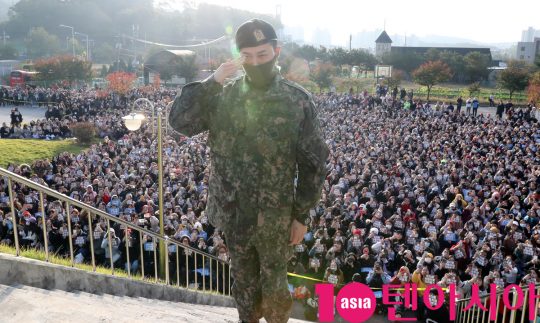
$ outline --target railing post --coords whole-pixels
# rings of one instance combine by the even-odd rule
[[[506,316],[508,309],[507,310],[506,306],[504,306],[503,313],[502,322],[506,322]],[[501,297],[504,297],[502,294]],[[504,300],[503,301],[504,303]]]
[[[540,300],[540,298],[537,297],[535,302],[534,313],[534,319],[537,319],[538,313],[538,308]],[[540,293],[540,285],[535,285],[536,293],[536,295],[539,295]]]
[[[180,279],[179,260],[179,250],[178,245],[175,245],[176,255],[176,268],[177,284],[178,288],[180,285],[179,281]]]
[[[143,232],[139,231],[139,242],[140,246],[141,262],[141,274],[144,281],[145,278],[145,271],[144,252],[144,246],[142,233]]]
[[[456,303],[456,318],[455,323],[459,323],[460,321],[460,314],[461,300],[457,300]]]
[[[189,262],[188,253],[185,247],[183,246],[184,251],[186,260],[185,268],[186,274],[186,288],[189,289]]]
[[[194,254],[194,280],[197,291],[199,289],[198,285],[197,270],[197,258],[198,254],[196,251]]]
[[[74,267],[74,257],[73,252],[74,254],[73,247],[73,240],[71,222],[71,216],[69,207],[70,207],[69,203],[67,200],[65,203],[66,208],[66,212],[68,228],[69,249],[70,254],[71,266]]]
[[[496,307],[495,311],[496,311],[495,321],[497,322],[498,318],[499,307],[500,303],[500,298],[503,297],[499,294],[495,294],[497,295],[496,298]],[[504,319],[503,317],[503,321],[504,323]]]
[[[131,238],[131,234],[129,228],[126,226],[124,233],[124,237],[125,243],[124,241],[125,246],[127,266],[128,277],[131,278],[131,266],[129,254],[130,242]]]
[[[91,262],[93,271],[95,272],[96,270],[95,256],[94,241],[95,236],[93,235],[95,234],[92,227],[92,215],[89,211],[88,214],[88,221],[89,231],[90,239],[89,237],[90,242],[91,254]]]
[[[466,314],[466,320],[467,322],[471,322],[472,320],[472,314],[474,311],[474,307],[472,307]]]
[[[169,271],[169,252],[168,247],[169,249],[169,244],[168,239],[164,239],[162,243],[166,244],[165,245],[166,258],[165,265],[165,279],[166,285],[169,285],[169,278],[170,280]]]
[[[214,286],[213,287],[214,283],[212,280],[214,279],[214,273],[212,271],[212,258],[210,258],[210,272],[209,270],[210,276],[210,291],[212,291]]]
[[[10,203],[12,218],[12,222],[14,238],[14,242],[16,249],[16,256],[20,256],[20,249],[18,237],[19,231],[18,233],[17,218],[17,214],[14,205],[14,198],[12,190],[12,183],[11,178],[8,177],[8,191],[9,195]]]
[[[228,279],[229,277],[228,284],[228,295],[231,296],[232,283],[231,278],[231,268],[230,259],[228,263]]]
[[[513,293],[511,294],[513,295],[512,300],[512,307],[516,307],[515,306],[517,302],[517,291],[514,287],[513,289]],[[510,322],[515,322],[515,318],[516,316],[517,310],[511,310],[510,317]],[[526,303],[525,301],[524,303]]]
[[[482,318],[482,323],[484,323],[484,322],[486,318],[487,315],[488,321],[489,323],[489,308],[487,306],[488,297],[486,296],[484,300],[484,304],[483,304],[486,309],[488,309],[487,311],[483,311]]]
[[[46,261],[49,262],[49,258],[48,241],[46,214],[45,212],[43,200],[43,192],[39,191],[40,206],[40,210],[42,214],[42,226],[44,245],[46,257]]]
[[[528,313],[526,313],[526,311],[528,303],[528,299],[529,287],[525,288],[525,292],[523,300],[524,300],[523,303],[521,319],[521,323],[524,323],[524,320]],[[516,296],[517,298],[517,295]]]
[[[206,272],[205,270],[206,258],[204,254],[202,256],[202,269],[203,291],[206,291]]]
[[[112,245],[111,232],[110,221],[111,220],[107,219],[107,235],[108,243],[109,255],[111,270],[112,275],[114,275],[114,265],[113,260]]]
[[[226,293],[226,289],[225,288],[226,284],[225,279],[225,263],[223,263],[222,272],[223,277],[222,281],[223,289],[223,295],[227,294]]]
[[[158,273],[157,256],[157,250],[159,241],[156,242],[157,239],[153,237],[152,238],[152,243],[154,254],[154,265],[155,281],[157,284],[158,280]]]

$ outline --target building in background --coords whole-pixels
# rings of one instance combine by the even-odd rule
[[[534,40],[536,37],[540,38],[540,30],[535,30],[534,28],[530,27],[526,30],[522,31],[521,43],[522,42],[534,42]]]
[[[392,46],[392,40],[384,30],[375,41],[375,51],[376,57],[380,58],[388,53],[409,54],[413,53],[416,55],[424,55],[428,50],[432,49],[436,49],[442,51],[449,51],[457,53],[464,56],[472,52],[478,52],[489,56],[490,63],[493,62],[490,48],[478,47],[437,47],[433,46],[423,47],[397,46]]]
[[[391,53],[391,47],[392,41],[388,34],[387,34],[385,30],[383,30],[381,34],[379,36],[375,41],[375,57],[380,58],[387,53]]]
[[[326,29],[320,29],[318,28],[313,32],[312,37],[312,43],[315,44],[327,47],[327,48],[331,46],[332,40],[330,31]]]
[[[532,65],[535,61],[536,57],[540,55],[540,37],[536,37],[530,42],[518,42],[517,46],[517,50],[516,57],[519,60],[524,61]]]

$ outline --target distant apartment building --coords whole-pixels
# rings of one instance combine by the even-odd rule
[[[526,30],[522,31],[521,43],[522,42],[534,42],[535,37],[536,38],[540,38],[540,30],[535,30],[534,28],[530,27]]]
[[[299,26],[285,26],[283,29],[283,34],[284,40],[291,42],[289,41],[300,43],[304,43],[305,41],[305,32],[303,27]]]
[[[517,51],[516,56],[518,60],[524,61],[528,63],[533,64],[537,56],[540,55],[540,37],[536,37],[530,42],[518,42],[517,47]]]
[[[312,37],[311,41],[313,44],[320,45],[327,47],[331,46],[331,34],[328,30],[324,29],[321,29],[317,28],[312,35]]]

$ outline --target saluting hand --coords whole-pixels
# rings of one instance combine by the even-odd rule
[[[224,63],[222,63],[214,73],[214,80],[219,83],[223,85],[226,79],[234,75],[238,70],[241,66],[243,62],[243,57],[234,60],[230,60]]]

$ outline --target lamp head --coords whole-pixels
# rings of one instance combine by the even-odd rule
[[[145,118],[144,115],[137,113],[132,113],[128,115],[123,117],[122,118],[127,129],[131,131],[135,131],[141,128],[142,122]]]

